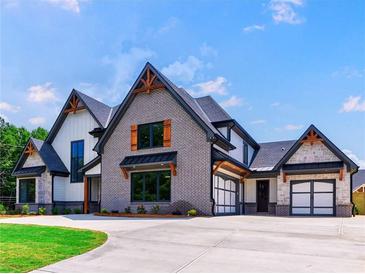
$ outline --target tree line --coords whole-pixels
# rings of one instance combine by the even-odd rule
[[[15,166],[18,159],[21,153],[29,138],[32,137],[37,138],[35,139],[45,140],[48,134],[47,130],[41,127],[39,127],[29,132],[25,127],[18,127],[12,124],[7,122],[0,116],[0,196],[15,196],[16,190],[16,181],[15,177],[11,176],[12,171]]]

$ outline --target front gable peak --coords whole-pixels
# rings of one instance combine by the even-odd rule
[[[144,73],[137,82],[137,83],[133,91],[134,94],[143,93],[149,93],[155,90],[162,89],[166,89],[166,87],[162,82],[157,75],[158,74],[151,71],[150,66],[146,66],[145,72]]]

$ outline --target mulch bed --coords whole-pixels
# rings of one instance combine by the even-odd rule
[[[0,215],[0,218],[14,218],[21,217],[25,217],[40,216],[38,215],[27,215],[15,214],[11,215],[5,214],[4,215]]]
[[[144,214],[126,213],[95,213],[93,214],[97,216],[116,217],[122,217],[141,218],[184,218],[189,217],[185,215],[181,215],[163,214]]]

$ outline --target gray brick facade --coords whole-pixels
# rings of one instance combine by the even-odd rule
[[[119,164],[126,156],[162,152],[177,151],[177,176],[171,176],[171,202],[159,204],[162,212],[170,212],[177,209],[185,213],[187,209],[195,208],[202,214],[211,214],[212,203],[210,199],[210,160],[211,146],[207,139],[206,134],[191,117],[168,92],[159,90],[148,94],[144,93],[138,94],[121,119],[105,145],[102,157],[102,174],[101,207],[110,210],[117,210],[122,211],[129,205],[134,211],[139,203],[131,203],[131,188],[130,175],[127,181],[121,174]],[[162,121],[166,119],[171,119],[171,147],[166,147],[131,151],[130,140],[130,129],[132,124],[141,124]],[[148,210],[153,204],[149,203],[144,205]]]

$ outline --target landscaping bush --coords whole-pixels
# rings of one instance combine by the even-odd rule
[[[160,206],[158,205],[154,205],[151,209],[152,214],[159,214],[160,210]]]
[[[125,208],[124,211],[126,213],[131,213],[131,207],[129,206]]]
[[[59,213],[59,209],[57,207],[53,207],[52,210],[52,214],[54,215],[58,215]]]
[[[147,212],[144,206],[143,205],[139,205],[137,208],[137,213],[140,214],[146,214]]]
[[[182,215],[182,212],[180,210],[176,210],[172,212],[172,215]]]
[[[102,208],[100,212],[106,214],[104,213],[109,213],[107,209],[106,208]]]
[[[187,215],[190,216],[197,216],[197,210],[196,209],[192,209],[188,211],[187,210]]]
[[[25,215],[29,215],[29,206],[30,205],[26,204],[22,206],[21,214]]]
[[[81,214],[82,213],[80,208],[75,208],[73,211],[74,214]]]
[[[111,213],[116,213],[116,214],[120,212],[117,210],[112,210]]]
[[[357,206],[358,205],[354,205],[354,211],[355,215],[359,215],[359,210]]]
[[[73,213],[71,212],[73,211],[69,208],[65,208],[63,211],[63,214],[66,215]]]
[[[45,215],[46,213],[46,208],[42,207],[41,206],[38,210],[38,214],[41,215]]]
[[[6,214],[7,212],[6,207],[4,205],[0,203],[0,214]]]

